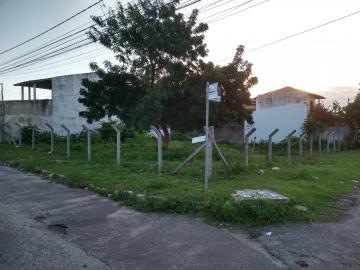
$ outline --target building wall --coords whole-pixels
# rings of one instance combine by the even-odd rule
[[[63,76],[52,78],[52,94],[53,104],[52,123],[54,127],[56,134],[63,135],[67,134],[61,127],[62,124],[68,128],[72,134],[81,132],[83,124],[91,128],[95,128],[99,126],[99,123],[95,123],[91,125],[88,124],[85,119],[79,116],[79,112],[85,109],[83,105],[78,102],[78,98],[80,97],[79,92],[82,87],[81,83],[84,78],[94,81],[98,80],[98,76],[94,73],[86,73],[82,74],[79,74]]]
[[[15,127],[16,122],[24,126],[30,123],[37,125],[41,129],[45,129],[45,123],[50,122],[51,120],[52,104],[51,100],[45,100],[27,101],[5,101],[5,122],[8,122],[10,125]]]
[[[309,102],[304,99],[300,100],[297,99],[297,103],[286,103],[282,105],[278,104],[271,106],[258,106],[258,100],[256,110],[253,114],[254,125],[251,126],[247,124],[245,126],[245,133],[247,133],[252,127],[256,127],[256,131],[250,138],[251,141],[255,136],[257,142],[264,140],[268,140],[268,137],[272,130],[278,128],[279,130],[273,138],[273,142],[277,143],[283,140],[292,130],[296,129],[297,131],[293,136],[299,136],[302,132],[301,128],[304,122],[307,117],[309,108]]]

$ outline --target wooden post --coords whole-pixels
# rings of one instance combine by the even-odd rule
[[[268,160],[270,166],[272,163],[272,137],[280,130],[278,128],[274,129],[269,135],[269,139],[268,152]]]
[[[117,164],[119,167],[121,160],[121,132],[120,127],[118,127],[114,125],[112,125],[112,127],[116,132],[116,145],[117,143],[116,150],[116,156]]]
[[[18,146],[21,147],[22,145],[22,126],[17,122],[15,123],[17,127],[18,127],[20,132],[19,133],[19,142]]]
[[[67,159],[70,159],[71,153],[71,136],[70,131],[65,125],[61,125],[62,128],[66,131],[67,135],[67,144],[66,153]]]
[[[296,130],[293,130],[287,137],[287,144],[288,160],[288,164],[291,165],[291,136],[296,133]]]
[[[248,144],[249,144],[248,140],[251,135],[256,131],[256,128],[253,128],[245,135],[244,140],[244,167],[247,168],[248,168],[249,162],[249,151]]]

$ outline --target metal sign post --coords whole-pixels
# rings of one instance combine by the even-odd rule
[[[296,133],[296,130],[293,130],[292,132],[288,134],[287,139],[287,148],[288,160],[288,164],[291,165],[291,136]]]
[[[271,166],[272,160],[272,137],[280,130],[277,128],[273,130],[269,135],[269,140],[268,144],[269,142],[268,149],[268,161]]]
[[[210,141],[209,134],[209,82],[207,82],[206,85],[206,117],[205,134],[206,138],[205,145],[205,182],[204,186],[206,191],[208,189],[208,185],[209,175],[208,176],[209,170],[209,163],[208,165],[209,159],[209,154],[210,156],[209,149],[209,139]]]
[[[248,168],[249,162],[249,149],[248,145],[249,143],[248,141],[250,136],[254,133],[255,133],[256,129],[257,128],[253,128],[245,135],[244,142],[244,164],[245,168]]]
[[[50,129],[50,145],[51,145],[50,149],[50,153],[53,153],[54,151],[54,129],[50,124],[46,123],[45,125]]]
[[[62,128],[66,131],[67,135],[67,149],[66,147],[67,152],[66,150],[67,155],[67,159],[70,159],[71,151],[70,153],[71,149],[70,147],[71,141],[70,142],[71,138],[70,131],[65,125],[61,125]]]
[[[211,84],[210,85],[208,81],[206,84],[206,123],[205,130],[206,134],[205,151],[205,190],[209,189],[208,188],[208,182],[210,175],[211,177],[212,149],[212,137],[210,133],[209,126],[209,104],[210,100],[216,102],[220,102],[221,100],[221,96],[220,94],[218,82],[216,82]]]
[[[116,145],[117,143],[116,150],[116,156],[117,164],[119,167],[121,160],[121,131],[120,127],[116,126],[117,125],[112,125],[112,127],[116,132],[117,136],[116,134]]]

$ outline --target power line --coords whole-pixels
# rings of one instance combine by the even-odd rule
[[[203,21],[207,19],[223,13],[225,13],[241,7],[255,0],[249,0],[244,2],[243,2],[238,5],[233,6],[221,11],[217,12],[206,17],[201,19],[201,21]]]
[[[97,2],[80,11],[68,18],[59,23],[52,27],[38,34],[33,37],[18,44],[12,47],[7,49],[0,52],[0,55],[10,51],[23,45],[45,34],[58,27],[72,19],[77,16],[93,7],[103,1],[104,0],[101,0]]]
[[[37,48],[27,52],[19,56],[6,61],[0,64],[0,66],[11,63],[26,56],[30,55],[36,52],[52,45],[69,38],[74,36],[87,30],[90,27],[86,27],[88,28],[83,29],[72,34],[66,36],[53,42],[51,41],[48,42],[43,45],[38,46]],[[61,43],[64,44],[70,41],[65,41],[67,42]],[[76,37],[74,38],[78,38],[80,37]]]
[[[63,54],[82,47],[86,46],[90,44],[93,44],[93,41],[82,44],[79,45],[74,47],[71,46],[79,43],[75,43],[62,48],[58,50],[54,52],[49,53],[40,57],[21,64],[2,70],[0,70],[0,74],[5,74],[10,72],[14,70],[15,69],[21,68],[22,66],[35,63],[44,60],[48,60],[46,59],[52,58],[61,54]],[[68,50],[63,50],[63,49],[67,49]],[[57,51],[62,51],[60,52],[56,53],[58,52]]]
[[[292,38],[306,33],[317,29],[328,25],[339,21],[355,15],[360,13],[360,10],[359,10],[357,11],[356,11],[338,18],[334,19],[324,23],[307,29],[290,35],[284,37],[273,41],[254,48],[246,51],[244,52],[247,53],[252,52],[263,48],[269,46],[286,40]],[[233,57],[229,57],[222,59],[215,62],[221,62],[229,59]]]
[[[266,3],[267,2],[271,0],[266,0],[264,1],[263,1],[248,7],[236,12],[233,13],[230,12],[234,10],[233,9],[229,9],[228,13],[231,13],[231,14],[224,16],[226,14],[219,15],[221,16],[216,17],[206,23],[210,24],[224,19],[225,19],[232,16],[240,13],[253,8]],[[239,7],[241,7],[240,5]]]
[[[46,50],[16,62],[3,68],[0,73],[4,74],[15,71],[24,67],[36,64],[36,63],[41,61],[45,61],[49,58],[62,54],[62,52],[57,53],[57,52],[65,49],[81,42],[88,40],[88,38],[84,39],[76,42],[69,45],[70,46],[63,47],[58,50],[52,51],[48,54],[42,55],[44,53],[67,43],[73,40],[63,42],[52,47]],[[0,65],[1,66],[7,63],[10,63],[16,60],[32,54],[37,51],[45,48],[51,45],[68,38],[84,31],[90,28],[92,26],[89,26],[74,33],[66,36],[53,42],[47,43],[44,46],[40,47],[36,50],[34,50],[27,54],[23,54],[23,55],[10,60]],[[181,6],[177,8],[178,10],[194,4],[202,0],[186,0]],[[83,46],[77,46],[72,49],[70,49],[63,52],[65,53]],[[91,42],[84,44],[80,45],[89,45],[93,42]],[[30,58],[41,55],[40,57],[33,59]],[[165,5],[174,2],[172,1],[164,4]],[[80,38],[81,36],[75,37]],[[107,21],[110,17],[106,19]],[[71,32],[75,30],[71,30]],[[115,15],[111,16],[112,17]],[[102,17],[104,16],[99,16]]]

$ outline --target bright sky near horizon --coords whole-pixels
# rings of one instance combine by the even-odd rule
[[[253,74],[259,78],[259,84],[250,90],[253,96],[287,86],[293,87],[325,95],[329,103],[335,99],[344,104],[356,94],[359,85],[360,43],[359,27],[360,23],[360,2],[356,0],[266,0],[254,0],[240,7],[246,0],[221,0],[209,10],[200,12],[199,19],[208,22],[222,16],[230,15],[224,10],[230,10],[231,14],[256,4],[262,4],[221,20],[209,23],[209,31],[205,34],[209,52],[207,59],[221,65],[231,60],[237,46],[242,44],[247,51],[358,11],[359,13],[317,29],[245,54],[244,58],[253,63]],[[0,0],[0,51],[7,49],[49,28],[94,3],[96,0],[34,0],[30,1],[20,0]],[[101,62],[106,59],[112,59],[112,53],[98,45],[90,46],[10,73],[0,74],[0,80],[4,85],[6,99],[19,99],[21,90],[12,84],[23,81],[89,71],[88,62],[93,61]],[[91,15],[104,15],[99,5],[92,8],[52,31],[10,52],[0,55],[0,64],[10,59],[18,56],[74,28],[88,23]],[[188,8],[180,11],[185,14],[194,8],[200,8],[219,0],[202,0]],[[41,97],[49,97],[49,91],[43,90],[37,94]],[[113,7],[116,0],[103,0],[107,6]]]

